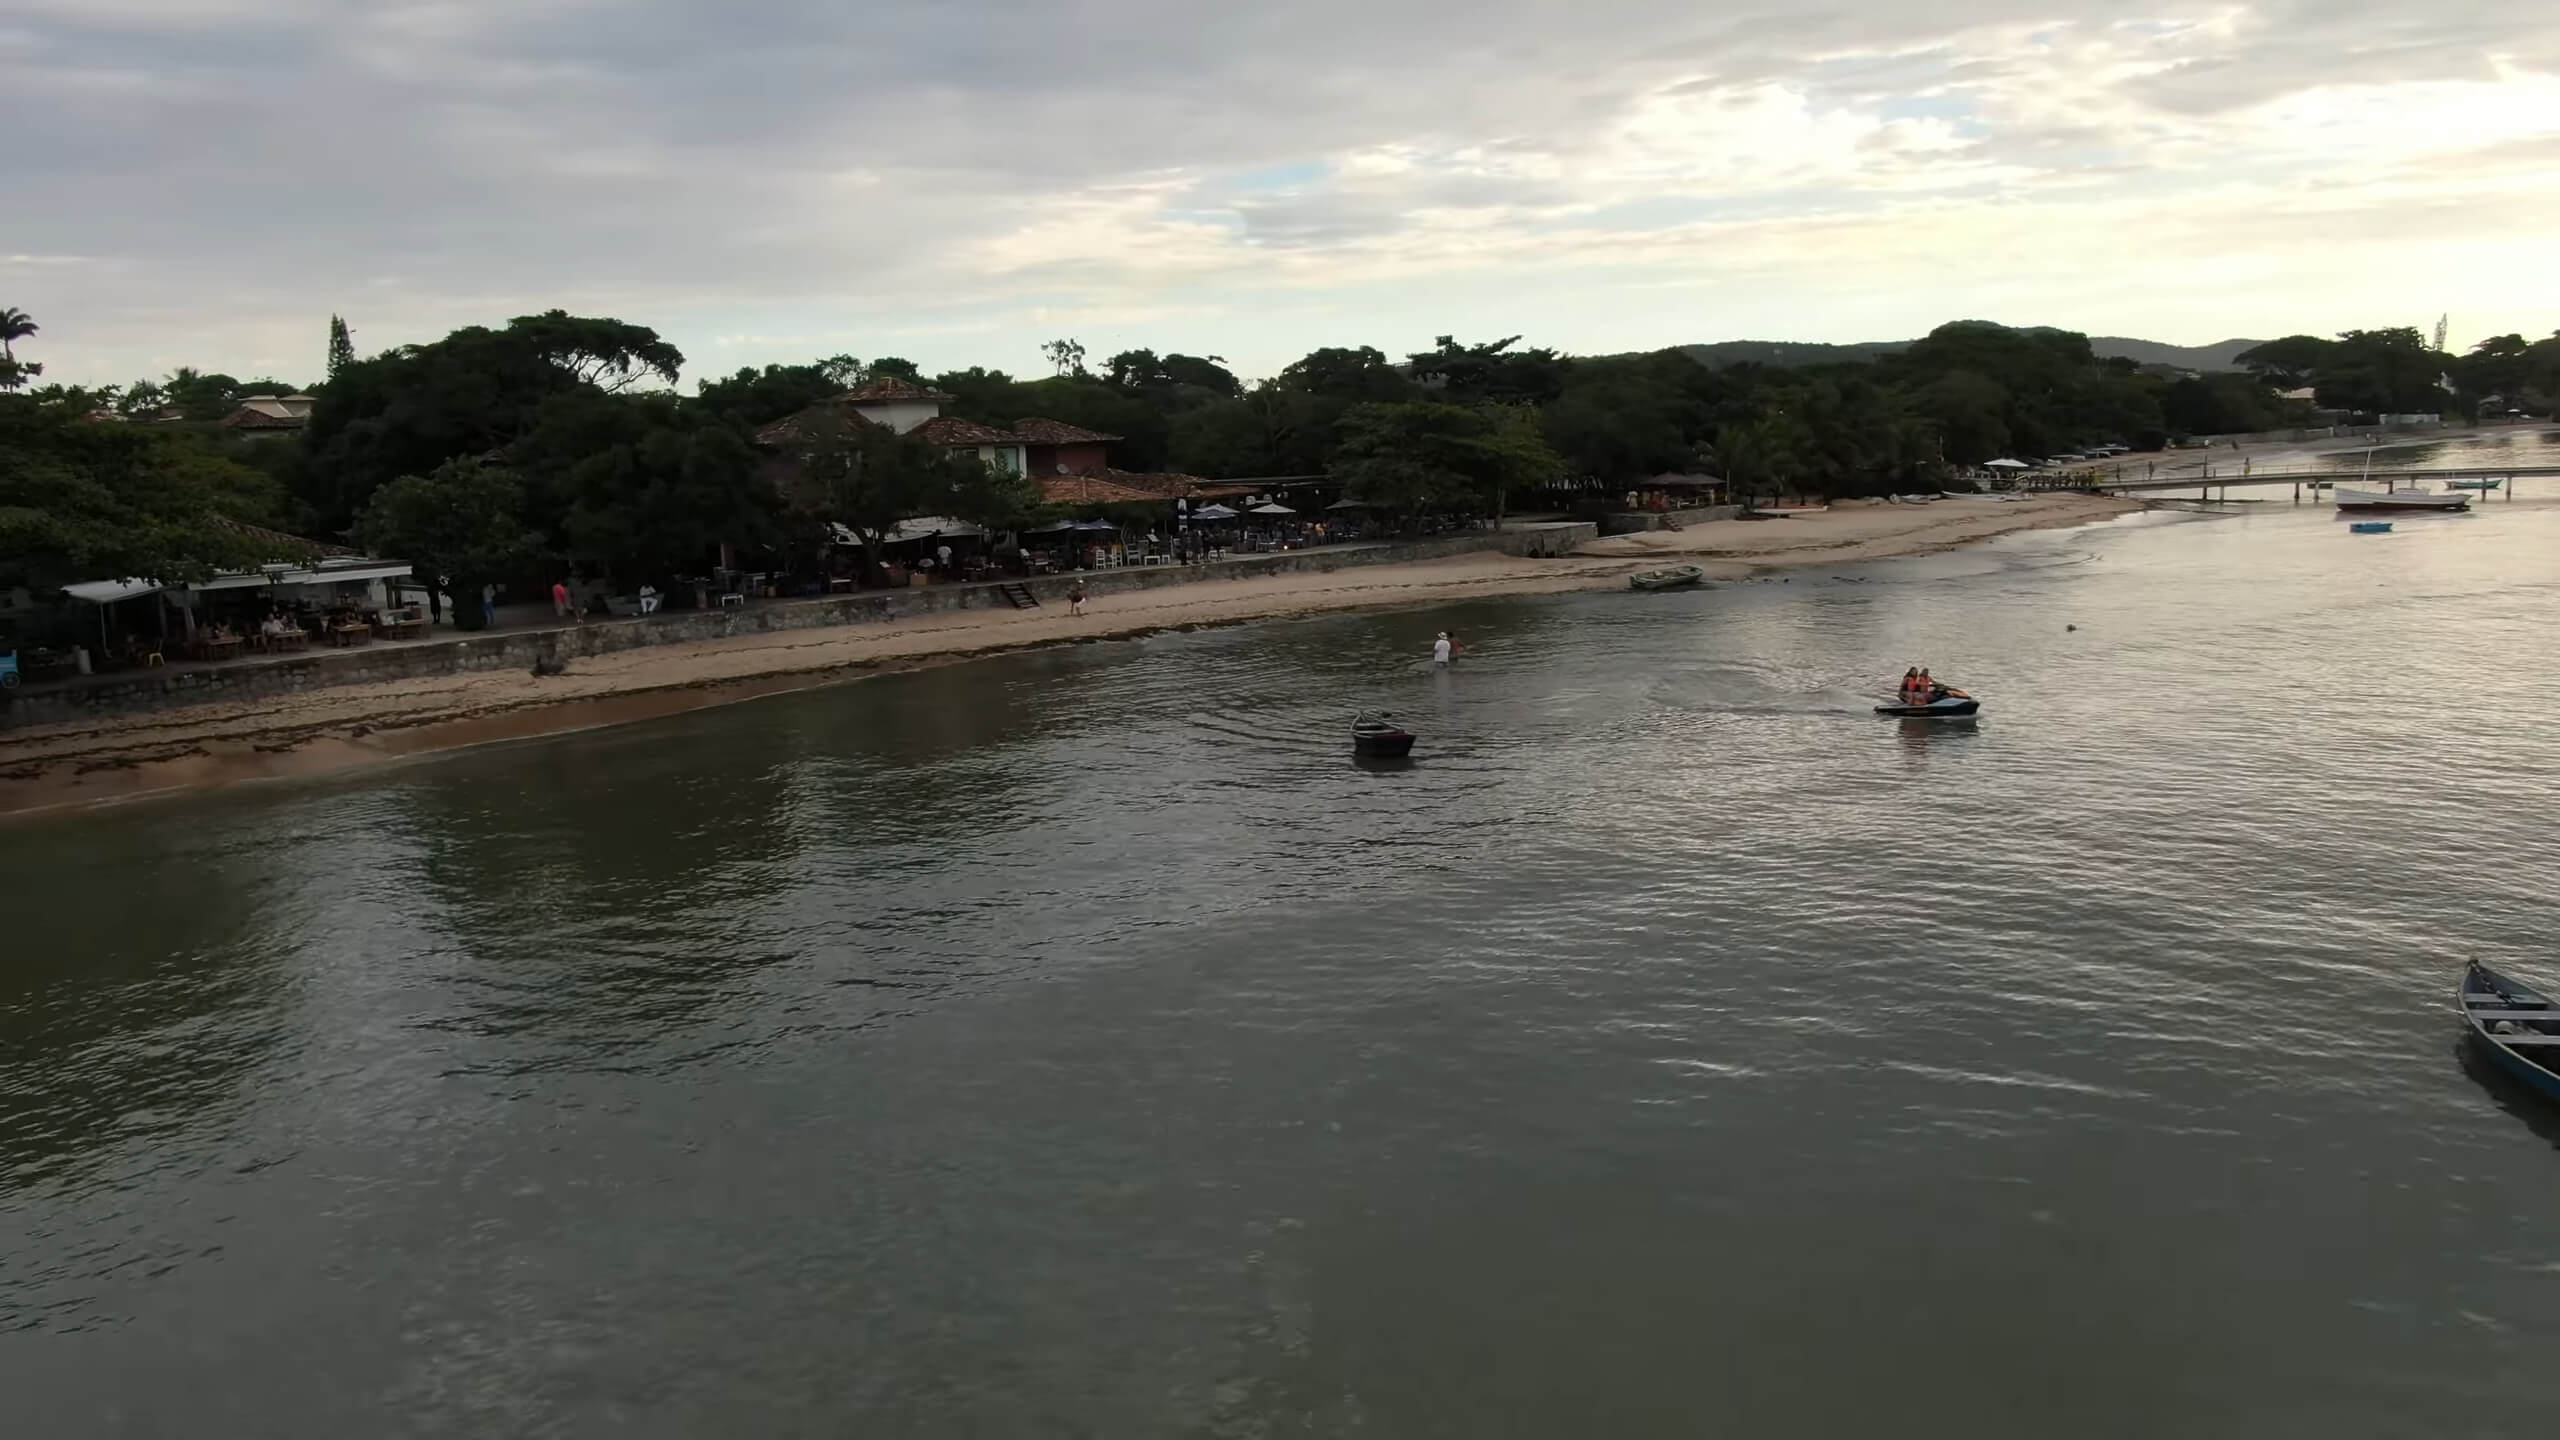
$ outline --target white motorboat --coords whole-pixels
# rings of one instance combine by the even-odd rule
[[[2472,497],[2467,493],[2430,491],[2422,489],[2365,489],[2339,484],[2332,489],[2334,505],[2341,511],[2460,511],[2470,509]]]

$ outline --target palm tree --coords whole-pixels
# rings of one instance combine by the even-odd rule
[[[41,329],[26,313],[13,307],[0,307],[0,359],[14,361],[13,344],[15,340],[30,337]]]

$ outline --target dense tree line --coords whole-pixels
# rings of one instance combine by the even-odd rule
[[[2320,407],[2375,414],[2518,407],[2547,414],[2560,390],[2560,339],[2493,338],[2460,357],[2437,353],[2412,329],[2288,337],[2248,352],[2241,372],[2184,375],[2094,356],[2084,335],[1958,321],[1891,353],[1790,368],[1748,364],[1713,369],[1680,351],[1574,358],[1509,337],[1393,356],[1373,347],[1324,347],[1249,385],[1220,358],[1132,349],[1092,363],[1072,339],[1043,347],[1053,373],[1025,378],[979,367],[926,375],[904,358],[839,356],[739,371],[679,392],[684,357],[646,326],[554,311],[363,357],[336,316],[309,426],[295,439],[245,440],[215,424],[244,397],[305,388],[188,369],[123,387],[33,386],[42,369],[16,352],[39,328],[23,311],[1,310],[0,395],[0,584],[133,573],[185,579],[213,567],[268,559],[241,524],[362,543],[411,560],[461,594],[487,582],[574,570],[628,586],[700,571],[716,544],[783,570],[823,552],[829,521],[876,540],[901,517],[931,512],[1019,525],[1039,510],[1030,486],[885,432],[813,421],[784,455],[754,437],[870,377],[899,376],[949,393],[948,413],[1000,426],[1038,415],[1114,435],[1117,467],[1225,478],[1328,476],[1389,515],[1500,514],[1507,506],[1609,495],[1663,472],[1717,472],[1751,493],[1877,494],[1928,486],[1956,467],[2113,441],[2147,448],[2173,436],[2259,431],[2308,421],[2313,404],[2282,395],[2308,387]]]

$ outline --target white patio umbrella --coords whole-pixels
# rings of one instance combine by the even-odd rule
[[[1297,513],[1293,508],[1274,502],[1269,502],[1252,507],[1249,513],[1261,515],[1291,515]]]
[[[2007,469],[2023,469],[2030,468],[2027,462],[2011,458],[2000,458],[1985,462],[1986,468]]]
[[[1190,512],[1192,520],[1224,520],[1237,518],[1240,512],[1221,504],[1213,504],[1197,508]]]

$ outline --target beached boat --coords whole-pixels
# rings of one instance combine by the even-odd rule
[[[1705,580],[1705,571],[1700,566],[1686,565],[1641,572],[1629,577],[1630,588],[1643,591],[1662,590],[1697,585]]]
[[[2467,494],[2410,489],[2371,490],[2339,485],[2333,491],[2334,504],[2340,511],[2393,511],[2446,512],[2467,510],[2472,502]]]
[[[2457,998],[2468,1033],[2476,1049],[2506,1074],[2550,1099],[2560,1102],[2560,1008],[2537,992],[2474,961],[2467,966]]]
[[[1356,717],[1352,729],[1355,755],[1372,758],[1402,758],[1409,755],[1417,739],[1413,733],[1394,723],[1385,714],[1363,714]]]
[[[1962,691],[1942,687],[1935,699],[1926,704],[1915,705],[1903,703],[1898,700],[1876,705],[1875,712],[1880,715],[1914,719],[1944,719],[1972,717],[1979,711],[1979,702]]]
[[[2454,490],[2487,492],[2499,489],[2503,482],[2500,478],[2484,478],[2482,479],[2466,479],[2447,481],[2447,489]]]
[[[2348,527],[2351,533],[2368,534],[2390,533],[2393,529],[2393,521],[2360,521],[2351,523]]]

